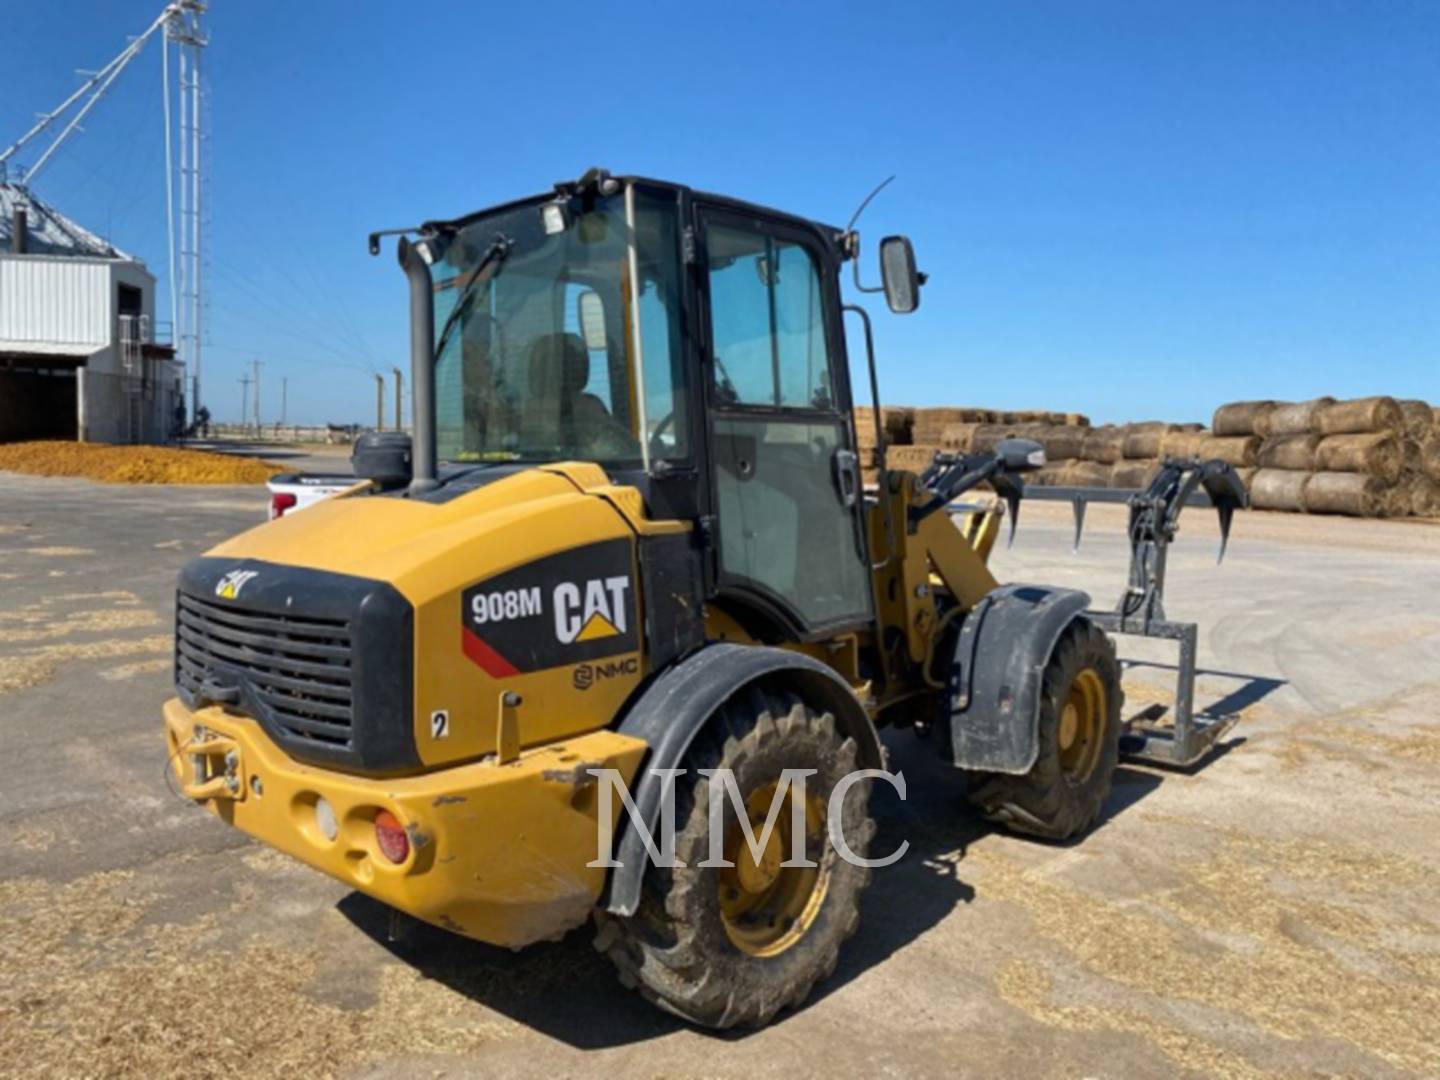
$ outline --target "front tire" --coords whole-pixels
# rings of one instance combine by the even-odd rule
[[[1086,832],[1097,819],[1110,791],[1119,753],[1120,719],[1123,694],[1114,646],[1109,637],[1086,619],[1078,618],[1065,628],[1045,669],[1038,726],[1039,750],[1035,764],[1027,774],[977,773],[972,779],[969,797],[986,818],[1017,832],[1054,840],[1066,840]]]
[[[826,808],[835,785],[858,768],[856,742],[837,733],[832,714],[816,712],[794,696],[748,688],[717,711],[686,754],[676,790],[676,857],[682,868],[648,867],[639,911],[630,919],[597,912],[596,948],[610,957],[624,982],[655,1004],[691,1022],[715,1028],[767,1024],[781,1008],[798,1006],[835,968],[840,947],[858,927],[858,899],[869,879],[869,870],[841,858],[826,836]],[[805,780],[803,847],[814,868],[778,865],[791,856],[791,801],[800,798],[792,785],[780,807],[772,837],[757,860],[750,854],[736,810],[719,777],[699,776],[697,769],[732,770],[754,835],[758,839],[783,769],[815,769]],[[868,811],[869,780],[854,783],[844,797],[839,824],[847,844],[857,856],[865,857],[875,828]],[[724,856],[734,867],[701,867],[709,856],[710,799],[723,800]]]

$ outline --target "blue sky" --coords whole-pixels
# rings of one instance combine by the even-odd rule
[[[262,359],[266,418],[279,414],[279,377],[288,377],[291,420],[345,422],[374,416],[372,368],[406,367],[406,295],[392,256],[366,256],[366,231],[459,213],[541,190],[592,165],[672,179],[841,224],[875,182],[899,174],[861,221],[867,237],[908,232],[931,279],[916,315],[876,314],[882,397],[892,402],[1081,410],[1098,419],[1203,419],[1224,399],[1379,393],[1440,399],[1440,4],[1421,0],[981,2],[882,4],[571,5],[213,2],[207,62],[212,92],[210,303],[205,397],[219,419],[238,414],[243,365]],[[159,54],[152,45],[36,184],[39,194],[165,273]],[[61,24],[50,5],[11,2],[0,38],[0,143],[77,86],[73,68],[101,65],[159,12],[160,0],[71,0]]]

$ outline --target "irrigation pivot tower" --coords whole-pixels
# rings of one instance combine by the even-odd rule
[[[172,320],[177,348],[190,373],[192,419],[197,419],[201,401],[202,349],[203,189],[201,57],[208,42],[201,20],[209,5],[203,0],[175,0],[165,10],[166,57],[165,67],[167,215],[173,215],[172,176],[178,180],[178,237],[173,219],[170,223]],[[168,54],[171,42],[176,48],[178,67],[178,170],[171,172]]]

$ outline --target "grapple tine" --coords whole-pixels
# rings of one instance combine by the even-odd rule
[[[1017,490],[1013,490],[1006,493],[1005,497],[1009,522],[1009,529],[1007,543],[1007,549],[1012,548],[1016,532],[1021,499],[1021,493]]]
[[[1080,546],[1086,509],[1087,504],[1085,499],[1079,495],[1072,497],[1072,505],[1075,527],[1072,549],[1072,554],[1078,552]]]
[[[1220,543],[1217,558],[1217,565],[1223,563],[1227,548],[1235,508],[1232,504],[1222,502],[1216,507],[1219,521]]]

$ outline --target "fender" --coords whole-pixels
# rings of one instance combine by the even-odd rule
[[[1076,590],[1034,585],[1008,585],[992,590],[964,618],[954,646],[940,719],[949,725],[955,766],[966,769],[1018,774],[1028,773],[1038,755],[1038,721],[1045,666],[1064,629],[1091,604],[1089,595]]]
[[[717,642],[700,650],[660,674],[639,697],[615,729],[620,733],[644,739],[650,748],[631,790],[638,818],[654,833],[661,807],[661,782],[651,770],[677,768],[695,737],[718,708],[748,684],[765,677],[782,676],[810,705],[830,711],[835,718],[837,730],[857,742],[859,763],[865,768],[883,768],[884,758],[876,728],[849,685],[834,670],[804,654],[770,647]],[[603,909],[618,915],[632,916],[639,906],[642,882],[649,860],[641,834],[623,813],[614,838],[614,858],[622,864],[612,870],[602,902]]]

